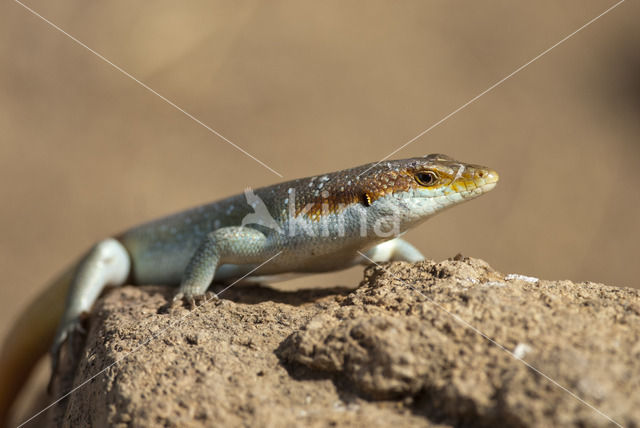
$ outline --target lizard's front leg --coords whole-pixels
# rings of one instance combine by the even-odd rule
[[[195,299],[204,295],[214,278],[217,268],[223,264],[234,264],[238,265],[260,263],[272,256],[275,250],[269,248],[268,239],[263,233],[253,228],[241,226],[234,226],[217,229],[206,236],[190,260],[185,270],[181,284],[174,300],[185,299],[192,304]]]

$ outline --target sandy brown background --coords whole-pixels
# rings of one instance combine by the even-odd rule
[[[380,159],[614,4],[610,1],[520,2],[499,1],[327,2],[130,2],[28,1],[34,9],[290,179],[335,170]],[[628,1],[394,156],[407,157],[440,151],[466,161],[490,165],[501,173],[501,182],[493,193],[433,219],[407,237],[430,258],[442,259],[460,252],[485,259],[497,269],[553,279],[589,280],[636,287],[640,266],[637,260],[640,177],[638,173],[640,122],[640,3]],[[2,275],[0,337],[9,322],[46,283],[94,241],[140,222],[253,187],[276,183],[279,178],[12,1],[0,5],[0,271]],[[322,284],[355,285],[363,272],[360,268],[326,278],[309,277],[290,286]]]

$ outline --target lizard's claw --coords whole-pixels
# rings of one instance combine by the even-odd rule
[[[207,303],[213,300],[218,300],[218,297],[216,293],[209,291],[205,292],[207,293],[195,295],[193,294],[188,294],[180,292],[175,295],[172,302],[182,302],[184,306],[191,310],[199,306]]]

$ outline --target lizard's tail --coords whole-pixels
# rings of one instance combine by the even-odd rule
[[[70,268],[47,288],[42,294],[25,309],[10,331],[0,352],[0,427],[7,426],[10,409],[13,403],[34,366],[48,350],[63,312],[67,292],[73,276],[74,269]]]

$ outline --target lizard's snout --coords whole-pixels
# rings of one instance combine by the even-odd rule
[[[466,165],[463,167],[459,168],[454,177],[452,177],[451,189],[455,192],[474,197],[492,190],[495,186],[499,179],[498,173],[494,170],[484,167],[473,165]]]
[[[491,191],[496,185],[499,180],[499,174],[495,170],[487,169],[479,169],[475,171],[475,180],[477,187],[481,188],[483,192]]]

